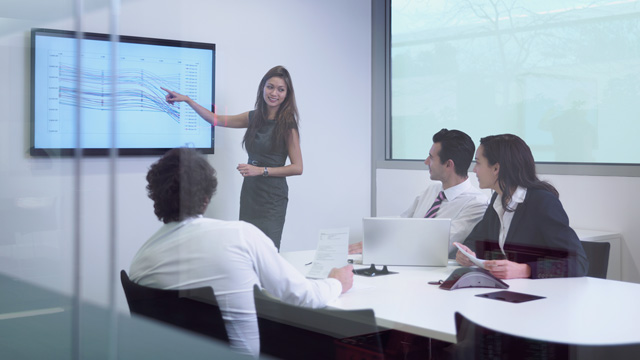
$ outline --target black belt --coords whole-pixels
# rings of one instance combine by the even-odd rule
[[[254,166],[263,167],[279,167],[284,166],[284,164],[280,165],[271,165],[258,162],[260,161],[248,159],[248,161],[247,163]]]

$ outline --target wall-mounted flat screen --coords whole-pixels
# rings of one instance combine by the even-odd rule
[[[162,154],[171,148],[182,146],[192,147],[209,154],[214,153],[214,127],[202,119],[185,103],[168,104],[165,100],[165,93],[161,88],[171,89],[186,95],[206,107],[214,108],[215,68],[215,44],[125,36],[120,36],[115,52],[108,34],[84,33],[80,37],[76,32],[46,29],[32,29],[31,36],[31,144],[30,152],[31,156],[72,155],[79,148],[84,155],[107,155],[110,148],[115,147],[120,155],[151,155]]]

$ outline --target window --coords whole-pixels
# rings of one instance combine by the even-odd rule
[[[441,128],[459,129],[468,133],[477,145],[481,137],[493,134],[512,133],[519,135],[529,144],[538,162],[555,164],[547,172],[560,173],[640,176],[640,157],[636,137],[640,132],[640,43],[640,6],[636,1],[478,0],[434,1],[388,0],[382,17],[374,18],[374,44],[382,40],[375,29],[377,22],[384,18],[387,44],[384,56],[374,50],[374,63],[382,62],[386,71],[386,123],[379,126],[386,129],[384,160],[424,160],[431,144],[431,136]],[[374,102],[378,88],[374,87]]]

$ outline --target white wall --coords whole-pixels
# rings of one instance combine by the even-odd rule
[[[606,231],[622,234],[621,255],[621,272],[622,280],[640,283],[640,222],[638,218],[640,211],[640,178],[592,176],[576,176],[540,175],[541,178],[550,182],[558,189],[561,201],[570,219],[570,224],[573,228]],[[406,209],[417,195],[423,191],[429,178],[428,171],[377,169],[376,174],[376,210],[378,216],[386,216],[397,215]],[[475,186],[478,186],[476,175],[470,172],[469,176]]]
[[[139,0],[124,2],[121,7],[120,34],[216,43],[216,102],[219,113],[239,113],[253,108],[259,80],[270,67],[282,64],[292,73],[301,119],[301,142],[304,161],[304,175],[289,180],[290,200],[282,247],[284,251],[314,248],[320,228],[351,226],[355,238],[360,230],[360,219],[370,213],[371,32],[370,27],[371,6],[368,0],[347,1],[339,0],[311,1],[283,0],[275,3],[256,0],[190,0],[176,1]],[[66,292],[71,292],[75,194],[81,198],[81,282],[83,299],[103,304],[108,302],[109,276],[109,234],[111,226],[108,201],[116,197],[116,271],[127,268],[138,247],[161,225],[154,217],[151,201],[146,198],[144,177],[149,166],[158,157],[118,158],[115,194],[109,193],[109,164],[106,158],[89,158],[82,161],[81,187],[76,191],[73,159],[34,159],[28,156],[29,138],[29,51],[28,32],[31,27],[73,29],[73,19],[65,14],[50,18],[36,10],[48,0],[32,1],[31,11],[21,19],[0,23],[0,108],[4,109],[0,122],[0,210],[3,231],[0,240],[0,272]],[[216,129],[216,154],[208,157],[218,172],[219,188],[206,215],[231,220],[237,220],[241,179],[234,167],[247,159],[241,146],[242,130]],[[108,8],[99,7],[83,17],[84,31],[109,32]],[[27,206],[38,209],[48,208],[47,216],[33,212],[26,216],[32,224],[42,224],[41,229],[27,230],[20,228],[25,216],[13,210]],[[120,308],[126,307],[118,281],[116,288]]]

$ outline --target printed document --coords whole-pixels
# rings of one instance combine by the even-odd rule
[[[339,228],[337,229],[328,229],[320,230],[318,243],[314,259],[312,265],[307,274],[307,278],[326,278],[333,267],[339,268],[347,265],[348,246],[349,238],[349,228]]]
[[[484,264],[485,260],[479,259],[470,253],[466,251],[457,243],[455,243],[456,246],[460,252],[464,255],[473,263],[477,266],[483,269],[485,269]]]

